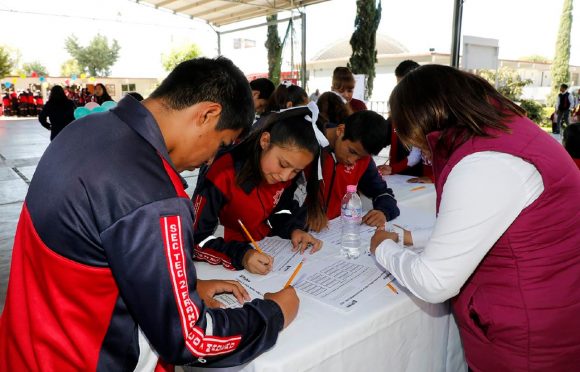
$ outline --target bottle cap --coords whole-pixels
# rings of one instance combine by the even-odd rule
[[[351,193],[355,193],[357,190],[357,185],[347,185],[347,192]]]

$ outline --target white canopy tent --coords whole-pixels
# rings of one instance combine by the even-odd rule
[[[330,0],[136,0],[136,2],[171,11],[176,14],[184,15],[206,21],[217,33],[218,54],[221,54],[221,35],[247,29],[285,22],[296,19],[301,19],[301,75],[302,85],[305,86],[306,80],[306,14],[301,10],[306,6],[324,2]],[[460,44],[463,4],[464,0],[454,0],[454,13],[451,40],[451,66],[459,67]],[[267,22],[242,28],[222,30],[223,26],[260,17],[264,17],[281,12],[297,10],[300,15],[283,19],[273,22]]]
[[[148,4],[156,8],[166,9],[175,13],[206,21],[217,33],[218,54],[221,54],[221,35],[247,29],[285,22],[297,19],[301,19],[301,63],[300,74],[303,87],[306,82],[306,15],[301,9],[306,6],[324,2],[329,0],[135,0],[139,3]],[[300,15],[272,22],[268,22],[246,27],[235,29],[222,30],[223,26],[260,17],[264,17],[286,11],[297,10]]]

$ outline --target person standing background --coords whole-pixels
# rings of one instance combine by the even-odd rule
[[[557,122],[556,126],[553,131],[554,134],[559,134],[563,128],[563,122],[565,122],[566,126],[570,124],[569,118],[570,112],[574,110],[574,106],[575,101],[573,96],[568,92],[568,84],[561,84],[560,88],[560,92],[557,97],[556,106],[555,106],[557,113]]]
[[[39,120],[42,126],[51,131],[51,135],[50,137],[51,141],[70,123],[74,120],[74,111],[75,107],[73,102],[66,97],[64,90],[61,85],[55,85],[51,90],[50,95],[46,104],[43,108],[39,115]]]
[[[101,105],[105,102],[108,101],[114,101],[110,95],[108,93],[106,88],[102,83],[98,83],[95,87],[95,92],[94,96],[95,98],[95,102]]]
[[[331,90],[336,93],[340,95],[351,108],[352,112],[356,112],[360,111],[367,110],[367,106],[363,101],[353,98],[353,95],[356,82],[353,74],[348,67],[336,67],[333,72]]]

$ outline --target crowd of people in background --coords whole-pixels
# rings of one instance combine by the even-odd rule
[[[23,117],[40,115],[45,104],[45,100],[40,90],[34,90],[31,88],[19,91],[13,89],[4,91],[2,101],[2,110],[0,110],[0,114],[7,116]],[[113,101],[113,99],[108,93],[105,85],[101,83],[97,83],[91,93],[88,88],[82,88],[76,85],[62,87],[65,96],[74,103],[74,107],[81,107],[90,102],[94,102],[101,104],[106,101]]]
[[[4,116],[38,116],[44,105],[44,100],[39,90],[33,93],[31,89],[28,89],[23,91],[16,91],[4,92],[2,100],[2,110]]]

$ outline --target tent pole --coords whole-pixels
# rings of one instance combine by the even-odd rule
[[[306,15],[303,11],[301,14],[301,71],[300,75],[301,77],[301,84],[303,89],[306,89]]]
[[[455,0],[454,3],[453,28],[452,33],[451,58],[451,66],[459,69],[459,62],[460,46],[461,34],[462,20],[463,4],[464,0]]]

